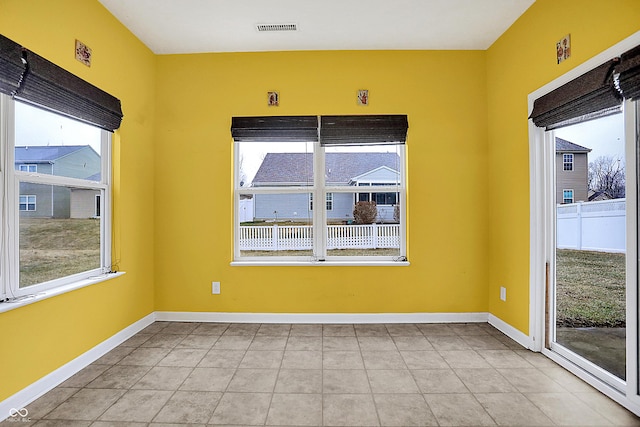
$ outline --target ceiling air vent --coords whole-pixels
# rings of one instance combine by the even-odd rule
[[[297,24],[293,23],[286,24],[260,24],[256,25],[257,32],[263,32],[286,31],[297,31]]]

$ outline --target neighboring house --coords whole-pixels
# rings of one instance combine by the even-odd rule
[[[15,147],[15,170],[34,173],[47,174],[100,181],[101,161],[99,154],[89,145],[82,146],[27,146]],[[19,209],[22,217],[77,218],[85,218],[100,216],[100,193],[94,190],[79,189],[50,185],[26,183],[20,183],[20,200]]]
[[[588,154],[591,149],[578,145],[560,138],[556,138],[556,200],[558,204],[574,203],[582,201],[585,202],[589,200],[588,187]]]
[[[353,211],[356,201],[376,201],[378,209],[378,222],[394,222],[393,212],[399,196],[397,192],[374,193],[367,191],[366,187],[373,185],[385,185],[392,186],[399,182],[399,156],[395,153],[368,152],[370,153],[327,153],[325,163],[326,184],[332,186],[349,186],[356,187],[352,193],[328,193],[326,197],[327,219],[335,221],[353,221]],[[253,187],[303,186],[313,181],[312,153],[267,153],[252,182]],[[254,198],[254,219],[259,220],[282,220],[307,221],[312,215],[314,201],[311,192],[301,194],[256,194]]]

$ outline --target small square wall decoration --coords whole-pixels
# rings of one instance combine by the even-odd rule
[[[570,34],[564,37],[559,41],[556,44],[557,60],[557,64],[559,64],[571,56],[571,51]]]
[[[357,101],[358,105],[367,106],[369,102],[369,97],[368,90],[358,90],[357,97]]]
[[[75,58],[80,62],[89,67],[91,64],[91,60],[92,52],[90,48],[79,40],[75,40]]]
[[[279,106],[279,93],[275,91],[270,91],[266,94],[268,94],[268,106]]]

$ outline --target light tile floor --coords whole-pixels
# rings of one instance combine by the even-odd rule
[[[487,324],[294,325],[272,324],[227,324],[156,322],[27,407],[31,424],[38,426],[161,426],[180,425],[357,426],[487,426],[615,425],[640,426],[639,419],[542,355],[527,351]],[[2,425],[15,425],[16,419],[7,419]]]

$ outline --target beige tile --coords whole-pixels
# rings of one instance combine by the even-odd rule
[[[122,365],[145,366],[154,366],[169,353],[170,349],[166,348],[143,348],[141,347],[136,349],[122,359],[118,364]]]
[[[434,348],[430,342],[423,336],[394,336],[393,339],[395,343],[397,349],[403,351],[417,351],[434,350]]]
[[[524,349],[519,350],[514,350],[518,355],[529,362],[533,366],[537,368],[555,368],[560,366],[552,360],[545,356],[539,353]]]
[[[226,391],[228,385],[234,375],[236,370],[232,368],[200,368],[198,367],[193,370],[179,388],[180,390],[187,391]]]
[[[254,336],[257,332],[261,325],[262,324],[239,324],[233,323],[229,324],[227,328],[223,334],[223,336]]]
[[[367,375],[365,370],[323,370],[323,393],[369,393],[371,392]]]
[[[288,337],[291,329],[292,324],[262,324],[258,330],[256,336],[271,336]]]
[[[422,393],[468,393],[469,391],[455,373],[451,370],[437,369],[439,370],[412,370],[411,372],[419,388]]]
[[[414,324],[385,324],[386,328],[391,336],[395,337],[399,337],[401,336],[405,337],[412,336],[423,337],[423,335],[419,328]]]
[[[249,347],[249,350],[284,350],[286,346],[287,337],[277,336],[256,336],[253,340]]]
[[[364,369],[364,363],[360,352],[356,351],[325,351],[323,354],[323,369]]]
[[[408,370],[368,370],[367,374],[369,378],[371,390],[374,393],[418,393],[420,392],[412,375]]]
[[[438,351],[444,360],[448,363],[451,368],[492,368],[478,353],[473,350],[468,350],[466,351]]]
[[[182,348],[203,349],[207,350],[211,349],[217,340],[218,340],[219,336],[215,335],[201,335],[193,334],[187,336],[178,344],[176,348]]]
[[[202,323],[197,326],[197,328],[191,333],[195,335],[200,335],[219,336],[223,334],[226,330],[228,328],[228,324],[222,323]]]
[[[278,373],[278,369],[238,369],[227,388],[228,392],[273,392]]]
[[[141,333],[146,334],[155,334],[160,332],[170,324],[170,322],[159,321],[153,323],[142,330]]]
[[[422,395],[418,394],[374,394],[374,400],[380,420],[381,426],[396,426],[400,427],[411,426],[438,426],[437,421],[425,401]]]
[[[156,416],[153,420],[153,422],[190,424],[197,423],[206,423],[211,417],[216,406],[223,393],[215,392],[191,391],[177,391],[169,400]]]
[[[68,399],[80,389],[76,388],[67,388],[58,386],[26,406],[28,413],[28,417],[32,420],[37,420],[42,418],[57,407],[59,405]]]
[[[286,369],[322,369],[322,359],[323,355],[321,351],[285,351],[282,363],[281,368]]]
[[[141,346],[145,348],[150,347],[169,348],[173,348],[177,346],[185,337],[185,335],[167,334],[163,332],[155,335],[150,338],[144,342]]]
[[[162,334],[176,334],[187,335],[193,332],[200,324],[196,322],[171,322],[167,327],[162,330]]]
[[[155,424],[150,424],[138,422],[114,421],[94,421],[91,425],[91,427],[143,427],[152,426]],[[166,425],[166,424],[161,427],[175,427],[177,426]],[[193,425],[188,426],[191,427],[198,427]]]
[[[151,338],[154,334],[148,333],[139,333],[135,335],[124,341],[120,346],[125,347],[138,347]]]
[[[284,351],[254,351],[248,350],[239,366],[241,368],[253,368],[276,369],[280,368],[283,358]]]
[[[472,336],[484,335],[488,333],[481,325],[477,324],[472,324],[457,323],[450,325],[451,329],[458,335],[463,336],[469,336],[474,335]]]
[[[105,364],[106,365],[114,365],[120,361],[126,356],[131,353],[135,349],[132,347],[127,347],[119,346],[105,354],[93,363],[95,365]]]
[[[379,423],[373,398],[371,394],[325,394],[323,397],[323,420],[325,426],[378,426]]]
[[[356,335],[360,337],[363,336],[375,336],[386,337],[390,335],[385,325],[381,324],[356,324],[354,326],[356,331]]]
[[[281,369],[279,373],[275,388],[275,393],[322,393],[322,370],[316,369]]]
[[[572,426],[601,426],[612,425],[609,421],[599,414],[585,403],[570,393],[525,393],[525,396],[531,401],[547,416],[555,423],[559,425]]]
[[[191,372],[193,368],[179,367],[157,367],[152,368],[136,383],[132,387],[132,389],[163,390],[177,390]]]
[[[408,369],[399,351],[381,351],[377,352],[371,351],[362,351],[362,358],[366,369]]]
[[[205,355],[198,365],[198,367],[227,368],[237,368],[240,364],[244,356],[245,352],[244,350],[224,350],[212,349]]]
[[[495,369],[455,369],[454,371],[461,380],[472,393],[502,393],[515,392],[518,390],[510,383]]]
[[[353,325],[349,324],[340,324],[334,325],[328,324],[323,326],[323,336],[328,337],[328,336],[337,337],[351,336],[355,336],[355,330]]]
[[[574,393],[575,396],[613,424],[621,426],[640,426],[640,417],[636,416],[600,392],[594,391],[588,392],[580,392]]]
[[[470,350],[471,348],[461,337],[457,336],[428,336],[428,339],[435,349],[435,350],[442,351]]]
[[[150,422],[154,417],[162,408],[169,399],[173,393],[170,391],[146,390],[131,390],[126,393],[101,416],[99,420],[110,421],[121,421]]]
[[[81,420],[95,420],[125,393],[125,390],[105,389],[81,389],[44,417],[46,419]]]
[[[213,347],[213,349],[220,350],[247,350],[251,344],[253,339],[253,335],[227,335],[226,331],[216,342]]]
[[[555,367],[553,368],[540,368],[541,372],[558,383],[564,388],[570,391],[586,393],[596,391],[591,386],[570,372],[560,367]]]
[[[61,387],[74,388],[80,388],[85,386],[99,376],[108,369],[109,369],[109,365],[89,365],[72,376],[61,384],[60,385]]]
[[[286,350],[322,351],[322,337],[304,336],[290,336],[287,342]]]
[[[417,324],[418,329],[428,338],[436,336],[454,336],[458,334],[454,331],[449,324]]]
[[[13,419],[9,419],[0,422],[0,425],[5,426],[18,425],[22,425],[23,422],[25,425],[37,427],[85,427],[94,425],[91,421],[69,420],[42,420],[32,423],[32,419],[28,417],[24,422],[22,418]]]
[[[99,389],[116,388],[126,389],[130,388],[148,372],[151,368],[147,366],[139,366],[117,365],[110,368],[86,386],[89,388],[101,388]]]
[[[264,425],[266,420],[272,395],[268,393],[225,393],[220,400],[209,423],[217,425],[221,424],[236,425]]]
[[[289,426],[318,426],[322,424],[322,394],[274,394],[271,403],[267,418],[266,425]]]
[[[519,393],[492,393],[488,394],[475,394],[476,398],[498,425],[507,426],[549,426],[554,425],[552,421],[525,397]]]
[[[564,392],[568,391],[558,383],[543,374],[540,370],[531,368],[533,369],[498,369],[498,372],[504,377],[522,393],[544,393]]]
[[[533,368],[533,365],[532,365],[512,350],[492,350],[480,349],[476,352],[481,355],[493,368],[503,368],[507,369],[514,368],[522,368],[524,369]]]
[[[358,337],[358,342],[362,351],[396,351],[397,349],[393,340],[391,337]]]
[[[203,349],[181,348],[177,348],[170,351],[162,360],[158,362],[158,366],[192,367],[196,367],[207,353],[207,350]]]
[[[473,349],[500,350],[508,350],[507,346],[494,337],[488,334],[483,335],[477,335],[461,336],[462,340]]]
[[[440,426],[489,426],[496,425],[489,415],[475,398],[470,394],[428,394],[424,396]]]
[[[323,335],[322,330],[323,329],[321,324],[294,324],[291,328],[290,333],[290,337],[297,336],[313,336],[320,337]]]
[[[325,336],[323,339],[323,351],[361,351],[357,340],[355,336],[349,337],[337,337]]]
[[[438,352],[434,351],[401,351],[400,353],[409,369],[450,369],[450,367]]]

